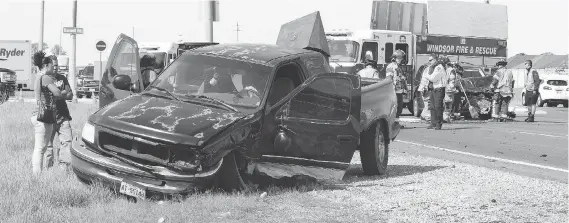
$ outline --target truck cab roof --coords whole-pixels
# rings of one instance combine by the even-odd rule
[[[194,50],[191,52],[205,55],[209,55],[245,61],[247,62],[261,64],[271,66],[275,66],[280,62],[279,58],[283,58],[294,55],[311,53],[316,54],[320,54],[315,51],[297,48],[288,48],[270,44],[261,44],[239,43],[233,43],[231,44],[222,44],[206,46]]]

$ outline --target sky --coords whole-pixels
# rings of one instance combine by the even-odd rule
[[[200,21],[200,4],[198,0],[78,0],[77,27],[84,28],[84,34],[78,35],[76,43],[77,65],[86,65],[99,59],[99,53],[94,46],[97,41],[102,40],[107,43],[107,50],[100,55],[105,61],[119,33],[127,34],[140,42],[174,42],[182,39],[188,41],[205,41],[204,23]],[[281,24],[316,11],[320,11],[325,30],[336,29],[369,29],[372,0],[244,0],[219,0],[220,21],[214,23],[214,41],[222,43],[237,42],[236,24],[239,23],[239,42],[275,44]],[[508,9],[508,56],[513,56],[518,53],[537,54],[548,52],[556,54],[567,54],[569,49],[568,41],[569,37],[569,9],[567,0],[491,0],[491,4],[507,5]],[[0,0],[0,40],[30,40],[38,43],[40,35],[40,18],[41,0]],[[70,52],[72,47],[72,40],[69,34],[61,34],[61,27],[72,26],[73,0],[45,0],[44,40],[50,47],[61,42],[65,51]],[[427,0],[399,0],[405,2],[427,3]],[[480,0],[461,0],[473,2],[483,2]]]

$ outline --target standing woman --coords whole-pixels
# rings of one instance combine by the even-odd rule
[[[52,59],[45,57],[45,53],[40,51],[34,54],[34,65],[36,65],[40,71],[39,73],[39,78],[36,79],[34,91],[37,105],[30,120],[34,126],[35,133],[34,142],[34,148],[32,156],[32,169],[34,174],[40,174],[43,168],[43,158],[52,135],[54,124],[56,119],[55,114],[56,114],[55,97],[61,97],[62,93],[66,95],[66,91],[61,92],[55,84],[55,74]]]

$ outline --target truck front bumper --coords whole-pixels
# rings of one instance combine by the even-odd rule
[[[71,165],[73,170],[77,177],[86,182],[99,182],[106,186],[118,191],[122,182],[128,183],[144,189],[147,196],[158,195],[163,195],[184,194],[196,190],[208,189],[212,187],[215,175],[219,170],[223,161],[219,161],[216,165],[210,168],[196,174],[181,174],[170,170],[164,167],[156,167],[159,171],[151,173],[130,165],[115,158],[102,155],[87,149],[85,144],[77,140],[74,140],[71,152]]]

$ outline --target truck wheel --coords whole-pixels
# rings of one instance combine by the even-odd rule
[[[418,100],[419,100],[416,96],[413,101],[413,106],[414,110],[413,115],[416,117],[420,117],[423,109],[420,109],[418,103],[419,105]]]
[[[78,98],[80,99],[84,97],[83,96],[82,94],[78,94],[77,97]]]
[[[567,102],[563,102],[563,106],[564,108],[568,108],[569,103]]]
[[[414,103],[415,102],[410,102],[406,104],[406,106],[408,110],[411,114],[414,114],[414,108],[415,110]]]
[[[364,133],[362,143],[360,150],[360,155],[362,166],[363,171],[365,175],[382,175],[387,172],[388,158],[389,149],[387,141],[389,137],[385,135],[384,126],[378,123],[373,129]]]
[[[216,182],[217,187],[227,192],[238,191],[242,191],[248,189],[248,185],[244,181],[243,177],[245,173],[238,168],[238,163],[235,154],[235,150],[226,155],[223,159],[223,163],[218,172]]]
[[[397,94],[397,112],[396,117],[399,118],[399,117],[402,113],[403,107],[404,106],[403,99],[403,95],[401,94]]]

